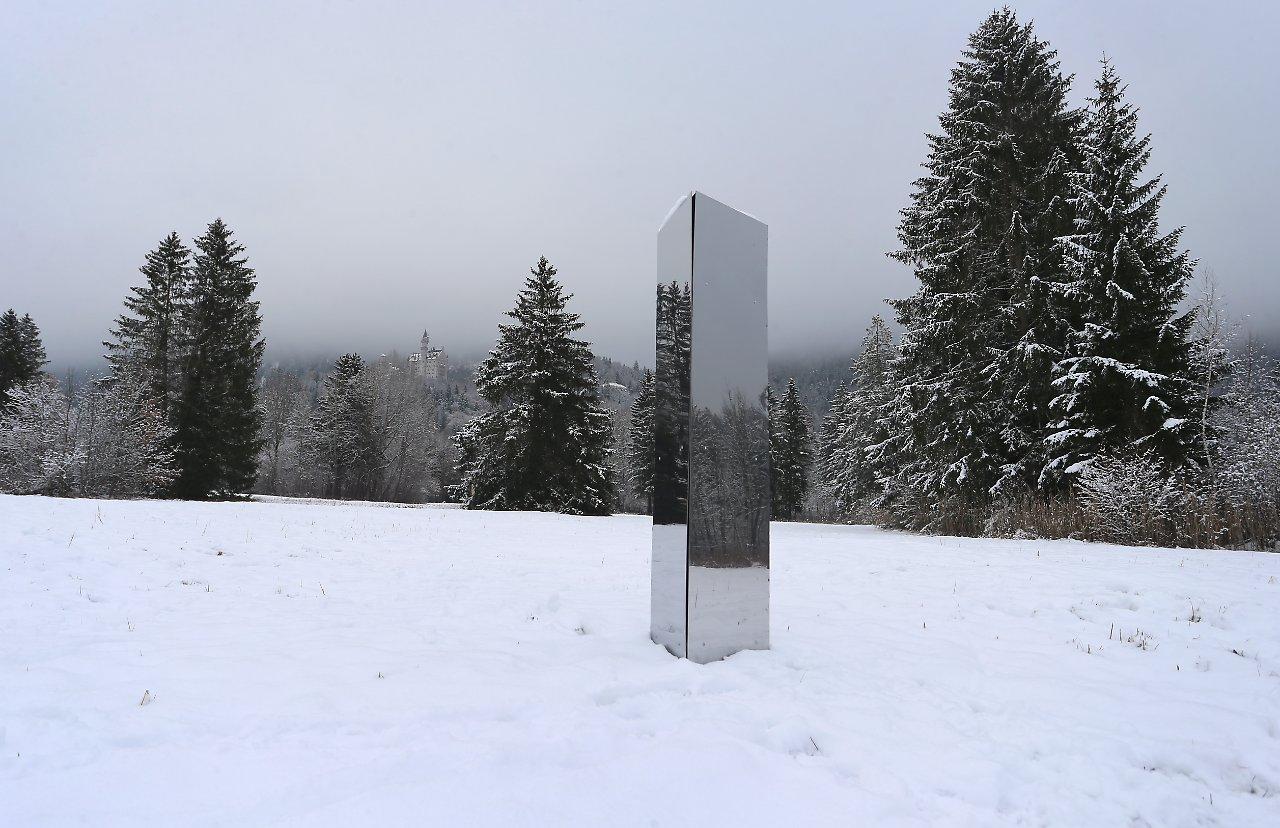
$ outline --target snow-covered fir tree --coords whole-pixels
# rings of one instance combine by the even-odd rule
[[[163,415],[169,419],[182,390],[183,367],[187,356],[186,341],[183,323],[191,298],[190,252],[175,232],[170,232],[146,257],[140,272],[144,278],[143,283],[133,287],[124,301],[125,310],[117,319],[111,333],[111,340],[104,343],[108,350],[107,358],[115,374],[129,372],[145,379]]]
[[[197,240],[191,271],[191,300],[182,323],[189,349],[183,372],[183,385],[174,419],[175,429],[174,443],[179,470],[173,491],[180,497],[191,499],[234,495],[248,490],[255,480],[257,455],[260,447],[260,413],[256,403],[256,379],[264,348],[258,302],[252,299],[257,280],[230,228],[217,218]]]
[[[29,314],[24,314],[19,321],[19,357],[20,375],[32,379],[39,375],[48,361],[46,353],[38,327]]]
[[[304,440],[303,450],[320,466],[326,481],[325,496],[335,498],[368,498],[376,490],[383,464],[381,440],[375,426],[373,397],[364,377],[365,365],[360,355],[349,353],[339,358],[325,379],[320,399],[311,416],[310,428]]]
[[[877,504],[883,493],[882,478],[891,475],[890,458],[881,455],[881,449],[891,437],[885,413],[895,394],[893,367],[896,351],[892,334],[884,320],[877,314],[868,327],[859,351],[850,368],[851,380],[834,397],[824,425],[821,452],[824,485],[838,515],[845,519],[857,519],[866,508]]]
[[[847,381],[841,381],[837,386],[829,402],[827,411],[823,418],[819,428],[816,444],[816,457],[815,466],[818,480],[819,490],[824,498],[832,504],[838,514],[843,511],[838,486],[839,475],[844,466],[843,447],[840,437],[846,417],[846,410],[849,393],[849,387]]]
[[[1088,111],[1080,171],[1072,174],[1072,200],[1076,215],[1074,232],[1061,240],[1068,280],[1054,288],[1072,325],[1063,357],[1055,364],[1053,409],[1055,420],[1046,440],[1048,459],[1041,477],[1047,483],[1071,481],[1101,455],[1150,451],[1171,469],[1183,463],[1197,440],[1189,362],[1191,328],[1195,314],[1180,309],[1195,263],[1179,246],[1181,228],[1162,234],[1158,215],[1166,189],[1159,177],[1147,179],[1142,175],[1150,155],[1150,135],[1138,135],[1137,112],[1124,98],[1125,89],[1110,62],[1105,60]]]
[[[11,308],[0,316],[0,411],[5,408],[5,392],[17,386],[25,384],[37,379],[47,359],[38,328],[28,313],[21,317]]]
[[[791,378],[781,398],[776,399],[771,406],[773,424],[771,428],[772,491],[774,515],[782,519],[792,519],[802,511],[809,490],[812,459],[812,430],[809,412],[800,399],[794,378]]]
[[[577,315],[565,309],[573,294],[566,294],[556,278],[556,269],[542,256],[527,278],[513,310],[506,313],[515,323],[500,325],[498,343],[476,371],[476,387],[491,410],[470,422],[456,437],[460,453],[461,488],[469,508],[552,511],[574,514],[602,515],[611,513],[614,483],[609,460],[612,427],[610,417],[601,405],[599,388],[589,344],[572,336],[584,326]]]
[[[1039,471],[1044,426],[1048,421],[1050,367],[1058,359],[1063,323],[1050,314],[1049,285],[1060,280],[1061,266],[1055,239],[1071,229],[1066,175],[1071,168],[1079,115],[1066,104],[1070,78],[1061,73],[1055,52],[1007,7],[991,14],[975,32],[951,76],[949,108],[940,116],[940,131],[928,137],[929,152],[898,230],[903,249],[891,255],[913,267],[921,286],[913,296],[893,302],[903,333],[897,369],[903,394],[894,403],[900,433],[891,453],[899,460],[894,488],[902,524],[974,532],[973,518],[997,488],[1034,484]]]
[[[640,390],[632,404],[630,428],[627,445],[628,463],[630,478],[629,482],[636,495],[645,505],[647,511],[651,511],[653,494],[655,449],[654,442],[654,422],[655,382],[653,372],[645,370]]]

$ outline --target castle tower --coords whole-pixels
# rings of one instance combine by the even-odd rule
[[[447,353],[441,348],[431,347],[429,333],[424,329],[420,342],[420,350],[415,354],[411,354],[409,358],[413,368],[426,384],[434,384],[446,381],[449,363]]]

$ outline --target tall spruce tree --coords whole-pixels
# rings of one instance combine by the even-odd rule
[[[838,514],[847,519],[854,519],[865,507],[877,505],[883,494],[883,477],[892,471],[880,452],[891,436],[884,414],[895,394],[893,364],[896,354],[892,333],[883,319],[877,314],[868,326],[859,351],[850,368],[851,380],[847,387],[833,399],[829,421],[824,427],[824,480]]]
[[[1072,175],[1072,202],[1076,211],[1075,232],[1060,239],[1069,280],[1056,287],[1059,301],[1073,322],[1064,357],[1055,365],[1053,411],[1058,416],[1046,440],[1048,459],[1041,478],[1047,484],[1071,482],[1098,457],[1107,454],[1152,450],[1170,467],[1184,462],[1196,438],[1189,363],[1194,312],[1179,312],[1196,262],[1178,248],[1182,229],[1161,233],[1158,214],[1166,189],[1159,177],[1144,180],[1143,171],[1149,159],[1151,135],[1138,135],[1137,110],[1125,101],[1125,89],[1110,62],[1105,60],[1088,109],[1081,170]]]
[[[647,511],[652,512],[655,455],[654,432],[655,400],[655,388],[654,373],[645,370],[640,390],[632,404],[630,427],[627,446],[629,471],[631,476],[630,483],[637,497],[645,503]]]
[[[252,299],[257,280],[230,228],[217,218],[195,242],[196,251],[191,268],[191,299],[181,324],[189,341],[182,390],[175,417],[174,447],[180,472],[173,488],[177,496],[190,499],[235,495],[248,489],[255,480],[261,415],[255,401],[256,378],[265,345],[260,336],[259,304]]]
[[[847,382],[841,381],[837,386],[830,400],[818,432],[816,458],[816,468],[820,488],[825,498],[830,501],[837,514],[844,512],[839,484],[840,475],[845,464],[844,451],[841,435],[847,416],[847,407],[850,390]]]
[[[144,278],[143,284],[134,286],[124,301],[125,311],[117,319],[111,333],[112,339],[104,344],[108,349],[107,358],[115,375],[130,373],[142,378],[165,420],[170,422],[182,389],[182,373],[187,354],[185,334],[182,325],[191,297],[190,251],[172,231],[146,257],[140,272]]]
[[[556,270],[543,256],[532,270],[508,315],[515,323],[499,326],[499,341],[476,371],[476,388],[492,409],[467,424],[456,437],[460,455],[461,488],[471,509],[554,511],[573,514],[609,515],[614,487],[609,459],[612,430],[610,415],[602,406],[590,345],[572,336],[583,327],[578,315],[565,310],[573,294],[566,294],[556,278]]]
[[[4,406],[5,396],[9,389],[24,382],[20,319],[11,307],[0,318],[0,409]]]
[[[939,527],[935,515],[948,512],[977,516],[997,487],[1035,484],[1051,392],[1049,377],[1064,335],[1064,323],[1051,314],[1049,285],[1061,280],[1061,262],[1055,239],[1069,230],[1067,174],[1072,167],[1079,114],[1066,105],[1070,79],[1060,72],[1056,54],[1006,7],[991,14],[975,32],[951,76],[949,109],[940,116],[940,132],[928,136],[929,152],[898,230],[903,249],[890,255],[912,266],[921,286],[913,296],[893,303],[903,334],[897,366],[902,392],[892,406],[901,435],[891,454],[899,460],[896,484],[904,524]]]
[[[809,489],[812,458],[812,438],[809,412],[800,399],[794,378],[791,378],[782,397],[771,406],[776,423],[771,427],[773,478],[773,501],[775,516],[784,519],[792,519],[802,511]]]
[[[0,411],[5,408],[7,392],[12,388],[25,384],[36,378],[48,361],[38,328],[28,313],[19,318],[12,308],[0,316]]]
[[[333,368],[325,378],[321,397],[311,417],[310,428],[305,441],[305,451],[324,469],[327,476],[326,495],[336,498],[369,498],[376,489],[382,467],[382,454],[374,421],[374,402],[369,388],[364,382],[365,363],[358,354],[345,354],[336,361]]]
[[[22,374],[29,380],[37,377],[48,362],[46,351],[37,325],[29,314],[24,314],[19,323],[20,362]]]

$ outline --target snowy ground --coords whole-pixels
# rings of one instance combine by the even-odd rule
[[[0,824],[254,825],[258,824],[647,825],[1280,825],[1280,554],[1129,549],[1061,542],[1001,542],[912,537],[853,527],[775,525],[772,651],[745,653],[705,667],[674,659],[648,641],[648,523],[636,518],[593,519],[321,504],[106,502],[0,497]]]

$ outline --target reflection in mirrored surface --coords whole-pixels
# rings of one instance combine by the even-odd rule
[[[651,612],[651,638],[677,656],[686,655],[688,562],[687,551],[688,468],[691,292],[693,225],[693,200],[690,196],[676,206],[659,232],[654,393],[654,467]]]
[[[659,233],[657,368],[655,376],[655,453],[652,637],[673,652],[703,662],[719,659],[739,650],[768,648],[769,483],[769,434],[764,395],[767,382],[766,272],[767,228],[763,224],[697,192],[679,203]]]

